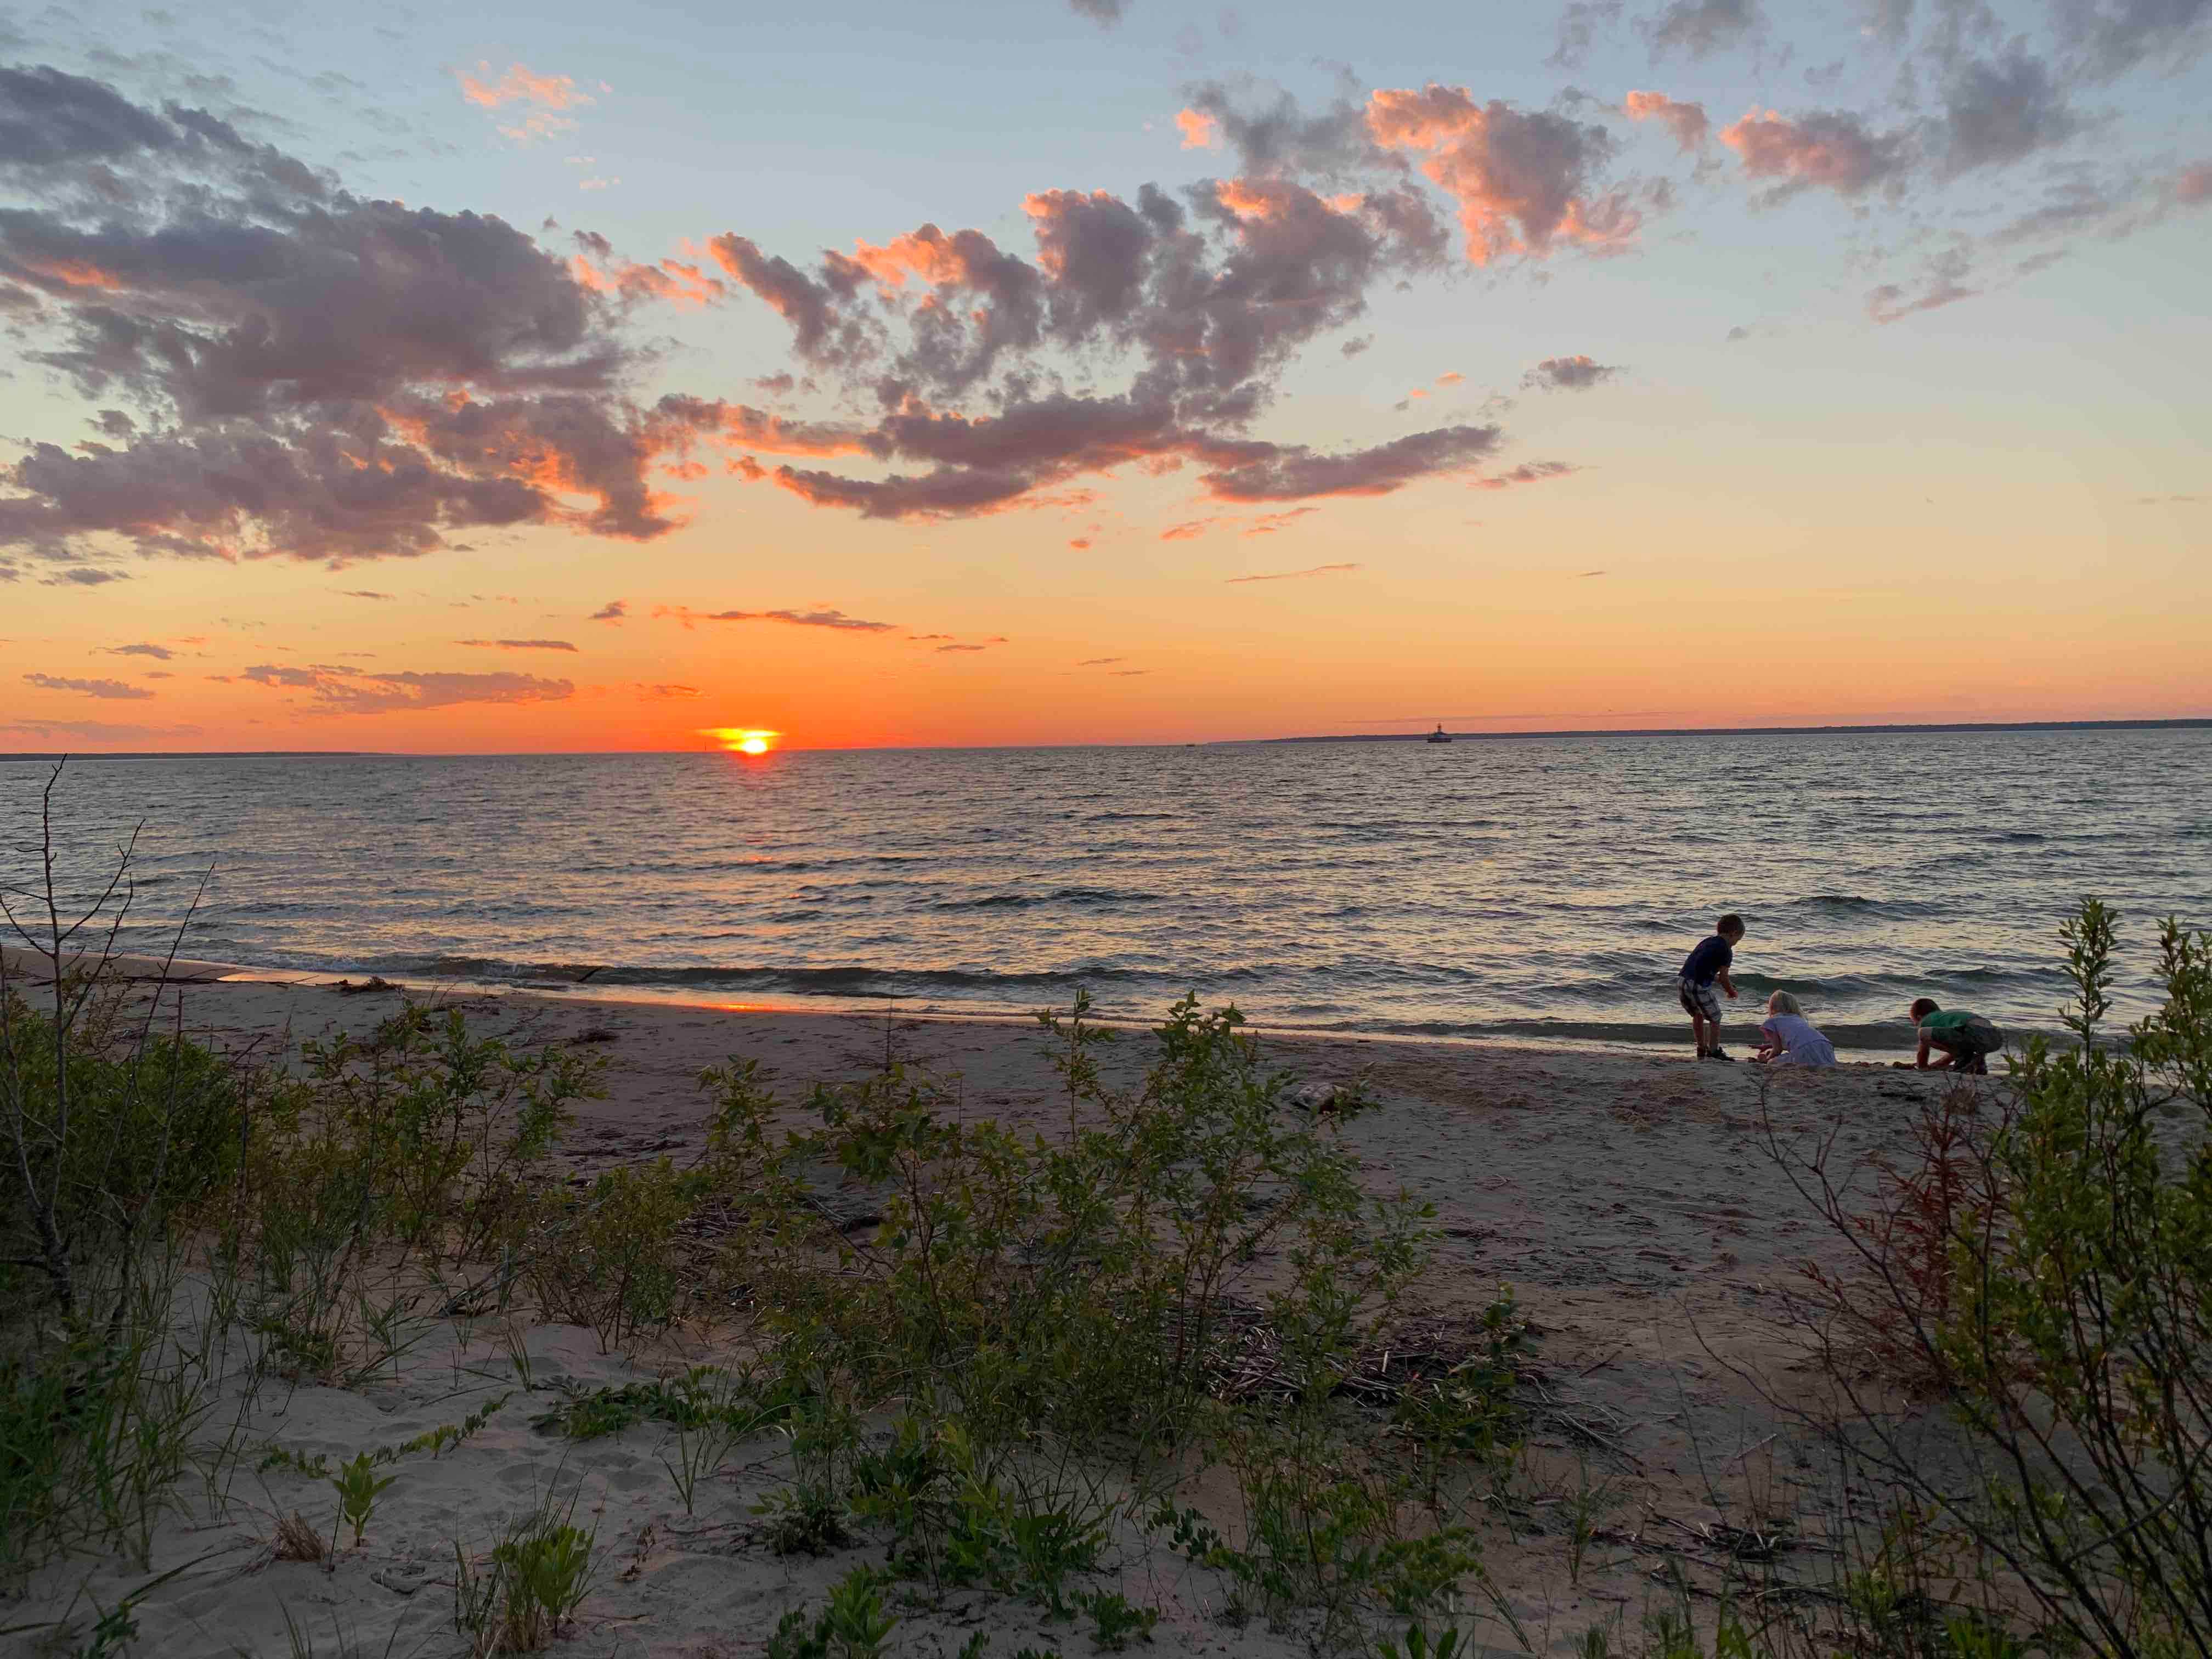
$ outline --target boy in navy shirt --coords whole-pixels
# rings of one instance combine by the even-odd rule
[[[1715,934],[1701,941],[1684,961],[1678,986],[1680,1004],[1692,1018],[1698,1059],[1727,1061],[1732,1059],[1720,1046],[1722,1009],[1715,983],[1732,1000],[1739,994],[1728,971],[1732,964],[1734,945],[1744,937],[1745,927],[1741,916],[1732,913],[1717,918]]]

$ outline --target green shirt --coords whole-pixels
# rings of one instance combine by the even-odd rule
[[[1974,1023],[1980,1022],[1980,1017],[1962,1011],[1940,1009],[1923,1017],[1917,1027],[1922,1033],[1935,1036],[1948,1035]]]

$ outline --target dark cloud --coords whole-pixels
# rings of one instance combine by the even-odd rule
[[[495,648],[507,650],[546,650],[574,653],[580,648],[572,642],[552,639],[465,639],[456,642],[465,647]]]
[[[1207,494],[1218,500],[1243,502],[1299,500],[1324,495],[1367,495],[1389,494],[1422,478],[1466,471],[1494,451],[1502,438],[1498,427],[1462,425],[1426,431],[1364,449],[1328,455],[1301,447],[1285,447],[1267,458],[1205,473],[1200,479]]]
[[[327,713],[378,714],[476,703],[528,703],[566,700],[574,694],[572,682],[513,672],[375,672],[323,665],[301,668],[263,664],[242,670],[240,678],[270,687],[312,692],[317,706]]]
[[[1945,87],[1936,143],[1941,171],[1947,175],[2016,161],[2045,147],[2063,143],[2080,131],[2082,125],[2047,64],[2016,46],[2005,58],[1971,60],[1957,67]]]
[[[1585,354],[1543,359],[1524,374],[1520,384],[1524,390],[1586,390],[1625,372],[1618,366],[1600,364]]]
[[[21,677],[28,684],[50,690],[71,692],[108,700],[145,700],[155,696],[154,692],[119,681],[103,678],[76,678],[52,676],[40,672],[29,672]]]
[[[1701,57],[1736,46],[1762,31],[1765,22],[1755,0],[1678,0],[1639,25],[1656,57],[1678,50],[1693,57]]]
[[[939,646],[935,648],[938,653],[979,653],[987,649],[987,646],[972,643],[955,643]]]
[[[1554,51],[1545,62],[1553,68],[1568,69],[1578,68],[1595,44],[1598,33],[1617,22],[1623,10],[1621,0],[1571,0],[1560,15]]]
[[[0,167],[50,167],[60,163],[116,159],[137,151],[168,149],[185,141],[174,127],[135,106],[103,84],[47,67],[24,69],[0,66]]]
[[[1121,21],[1127,9],[1127,0],[1067,0],[1071,9],[1079,15],[1097,23],[1103,28],[1109,28]]]
[[[341,590],[341,595],[375,601],[388,601],[396,598],[392,593],[374,590]]]
[[[1079,660],[1076,665],[1080,666],[1103,666],[1120,663],[1127,659],[1121,657],[1102,657]]]
[[[607,622],[619,622],[626,616],[628,608],[625,600],[617,599],[609,602],[591,614],[587,620]]]
[[[175,653],[167,647],[149,641],[104,648],[106,653],[142,656],[162,661],[171,660]]]
[[[138,412],[101,416],[102,440],[74,450],[38,442],[4,476],[19,493],[0,502],[0,542],[54,560],[120,544],[152,555],[356,559],[436,550],[453,530],[545,523],[632,540],[659,535],[674,525],[646,480],[663,427],[621,391],[641,356],[617,332],[621,308],[501,218],[359,198],[199,109],[140,106],[97,82],[37,69],[0,81],[0,161],[31,205],[0,210],[0,278],[45,297],[30,360]]]
[[[2103,79],[2117,76],[2148,61],[2180,68],[2203,52],[2212,32],[2212,0],[2054,0],[2053,14],[2060,36],[2081,60],[2086,72]]]

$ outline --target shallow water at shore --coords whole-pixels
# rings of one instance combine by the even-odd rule
[[[2148,1005],[2155,915],[2212,923],[2212,731],[2191,730],[1567,738],[1413,744],[581,757],[247,758],[86,762],[70,768],[59,802],[77,850],[105,853],[141,820],[140,889],[125,941],[143,950],[180,915],[203,869],[215,868],[188,953],[276,968],[585,988],[610,994],[1019,1011],[1065,1001],[1082,985],[1107,1012],[1149,1018],[1187,990],[1281,1025],[1390,1034],[1644,1042],[1678,1036],[1672,979],[1682,955],[1724,908],[1750,919],[1738,975],[1746,1012],[1772,988],[1790,988],[1845,1047],[1894,1042],[1906,1000],[1923,993],[2020,1026],[2050,1027],[2063,999],[2056,928],[2080,894],[2102,895],[2124,913],[2123,1012]],[[23,879],[43,766],[0,763],[0,839],[9,881]]]

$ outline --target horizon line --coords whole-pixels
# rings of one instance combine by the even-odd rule
[[[2002,732],[2212,729],[2212,716],[2041,720],[1807,724],[1755,726],[1534,728],[1509,731],[1443,731],[1449,738],[1474,742],[1597,737],[1692,738],[1717,736],[1931,734]],[[723,748],[700,748],[459,751],[343,749],[0,751],[0,763],[116,760],[388,758],[442,759],[641,755],[725,754]],[[1433,732],[1297,734],[1261,738],[1223,738],[1127,742],[853,745],[848,748],[811,748],[782,744],[778,751],[805,753],[928,752],[938,750],[1235,746],[1307,743],[1426,742]]]

